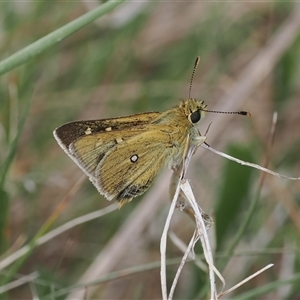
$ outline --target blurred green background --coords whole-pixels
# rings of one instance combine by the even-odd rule
[[[242,80],[252,87],[244,93],[232,110],[248,110],[253,117],[230,116],[210,113],[198,126],[203,134],[209,123],[213,122],[207,134],[207,141],[212,147],[247,161],[262,164],[269,159],[269,168],[283,174],[296,177],[300,175],[300,101],[300,25],[295,14],[299,13],[299,5],[291,2],[144,2],[121,3],[117,8],[1,76],[0,85],[0,239],[1,261],[31,241],[55,209],[63,200],[82,175],[82,171],[64,154],[52,135],[53,130],[64,123],[80,119],[101,119],[149,111],[164,111],[188,97],[189,80],[196,56],[201,56],[201,62],[194,79],[192,96],[206,102],[208,109],[225,110],[232,96],[240,86]],[[200,147],[192,162],[188,175],[200,206],[213,217],[214,223],[209,230],[217,264],[225,278],[228,288],[271,262],[276,265],[239,289],[228,298],[246,299],[300,299],[300,262],[299,258],[300,214],[300,183],[268,175],[262,183],[259,171],[232,163]],[[74,297],[71,286],[78,282],[88,268],[93,265],[99,270],[104,263],[113,263],[105,274],[98,274],[89,278],[87,282],[108,276],[111,272],[160,261],[159,242],[170,203],[168,192],[169,171],[163,173],[145,197],[161,198],[154,208],[151,222],[134,223],[133,212],[140,207],[144,197],[139,197],[121,209],[73,228],[33,250],[22,262],[10,264],[1,270],[1,286],[38,271],[36,280],[11,289],[0,295],[1,299],[62,299]],[[96,7],[99,3],[86,1],[70,2],[56,1],[16,2],[12,1],[0,3],[0,60],[4,59]],[[106,282],[85,290],[87,299],[161,299],[159,267]],[[51,225],[53,229],[77,217],[110,205],[86,179]],[[208,297],[207,274],[190,262],[185,267],[173,299],[204,299]],[[124,222],[131,222],[141,229],[134,243],[119,245],[120,255],[107,250],[107,246],[125,226]],[[184,214],[176,211],[171,228],[184,242],[188,244],[195,224]],[[261,68],[260,75],[268,68],[264,64],[254,65],[257,55],[274,58],[269,64],[270,72],[255,83],[243,75],[250,65]],[[224,255],[231,246],[236,234],[252,209],[251,218],[238,243],[225,269]],[[292,23],[291,38],[285,49],[274,54],[286,41],[277,41],[276,37],[288,22]],[[278,120],[271,150],[267,147],[274,111],[278,111]],[[167,258],[182,258],[182,252],[169,240]],[[172,282],[178,263],[168,267],[168,285]],[[56,292],[66,287],[68,291],[59,297]],[[197,245],[196,254],[201,256],[201,246]],[[102,254],[100,267],[95,258]],[[24,123],[22,130],[18,127],[23,117]]]

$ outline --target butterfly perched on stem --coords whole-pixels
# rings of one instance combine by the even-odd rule
[[[164,112],[148,112],[122,117],[98,120],[78,121],[67,123],[55,129],[54,136],[61,147],[87,175],[99,192],[109,200],[117,200],[120,206],[132,200],[132,198],[143,194],[150,186],[157,175],[165,166],[178,167],[184,158],[190,146],[198,147],[205,141],[206,137],[201,135],[196,125],[207,111],[204,102],[190,97],[194,73],[201,58],[197,57],[191,79],[188,100],[181,101],[179,105]],[[244,115],[244,112],[237,112]]]

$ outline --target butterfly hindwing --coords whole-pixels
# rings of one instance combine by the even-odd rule
[[[158,126],[151,124],[134,127],[130,129],[99,133],[83,137],[76,141],[70,145],[70,150],[74,160],[87,174],[100,193],[104,195],[109,200],[116,200],[125,203],[129,201],[134,197],[139,195],[149,188],[157,174],[166,164],[178,149],[174,145],[166,126]],[[161,147],[162,142],[166,147]]]
[[[95,175],[98,185],[107,198],[118,200],[120,202],[125,202],[129,201],[134,197],[139,195],[149,188],[157,174],[158,174],[168,161],[173,151],[171,141],[169,141],[169,147],[160,147],[163,141],[166,145],[170,139],[167,133],[153,129],[148,129],[144,133],[134,136],[126,141],[122,142],[110,150],[97,167]]]

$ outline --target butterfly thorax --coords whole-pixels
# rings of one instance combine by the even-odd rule
[[[191,98],[185,101],[181,101],[179,105],[161,114],[151,122],[152,124],[167,125],[167,127],[160,127],[163,131],[163,128],[167,128],[169,139],[170,149],[169,160],[166,161],[166,164],[170,167],[178,164],[181,162],[185,148],[191,144],[195,145],[199,144],[199,137],[201,137],[198,129],[196,125],[204,115],[205,113],[206,106],[203,101],[199,101],[195,99]]]

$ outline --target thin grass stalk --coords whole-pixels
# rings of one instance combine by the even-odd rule
[[[251,202],[250,207],[245,217],[239,227],[232,241],[227,250],[225,255],[220,262],[220,270],[224,269],[234,251],[234,250],[240,241],[254,214],[258,203],[260,198],[261,193],[264,183],[267,174],[263,172],[261,175],[258,187],[255,196]],[[277,113],[274,113],[273,118],[272,124],[268,140],[265,159],[264,167],[267,168],[270,158],[271,149],[273,144],[276,124],[277,122]]]
[[[31,58],[36,56],[57,43],[94,21],[101,16],[105,14],[113,9],[125,1],[126,0],[109,0],[93,10],[76,19],[69,23],[54,31],[19,51],[0,62],[0,75],[4,74],[9,71],[22,64],[26,62]]]

